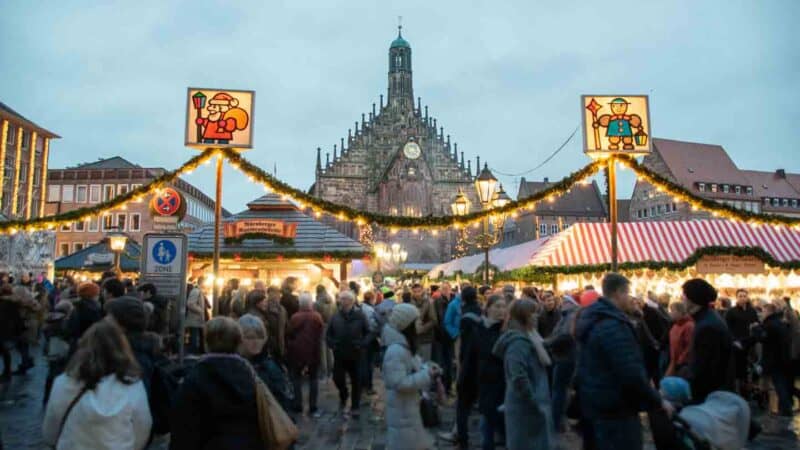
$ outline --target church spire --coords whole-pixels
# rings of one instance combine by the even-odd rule
[[[398,37],[390,44],[389,55],[388,96],[388,103],[390,106],[401,107],[412,111],[414,107],[414,102],[412,80],[411,49],[410,45],[402,36],[402,23],[398,23]]]

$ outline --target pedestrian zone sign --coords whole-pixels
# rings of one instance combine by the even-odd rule
[[[142,279],[155,284],[159,293],[165,296],[179,297],[185,286],[187,265],[187,240],[185,235],[172,233],[164,233],[160,234],[151,233],[144,235],[143,265]]]

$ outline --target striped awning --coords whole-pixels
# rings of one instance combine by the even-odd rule
[[[634,263],[648,261],[682,263],[700,249],[708,247],[720,247],[761,248],[779,262],[800,261],[800,231],[784,226],[753,226],[746,223],[721,220],[697,220],[689,221],[636,222],[618,224],[618,262],[623,263]],[[610,223],[576,223],[547,242],[530,260],[530,264],[536,266],[560,266],[608,264],[611,260],[610,238],[611,228]]]

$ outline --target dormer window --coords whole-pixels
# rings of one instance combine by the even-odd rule
[[[785,198],[781,200],[781,205],[784,207],[788,207],[789,204],[789,200]]]
[[[746,193],[749,195],[753,195],[753,190],[752,186],[747,186],[746,189]]]
[[[701,192],[705,192],[706,188],[706,187],[705,183],[700,182],[699,184],[698,182],[698,190]]]
[[[737,186],[739,185],[735,186],[735,193],[737,194],[741,194],[741,186]]]
[[[721,186],[723,194],[724,193],[729,193],[729,185],[725,184],[724,184]]]
[[[772,206],[777,207],[779,204],[779,200],[776,198],[772,198],[771,202],[772,204]]]
[[[798,203],[797,199],[791,199],[791,207],[793,208],[797,208],[798,204]]]
[[[711,184],[711,192],[712,192],[716,193],[717,191],[717,184]]]
[[[765,206],[769,206],[770,204],[770,200],[769,198],[765,198],[764,197],[763,202]]]

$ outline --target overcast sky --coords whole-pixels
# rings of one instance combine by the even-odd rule
[[[304,190],[313,182],[316,146],[328,151],[386,90],[387,48],[396,35],[397,16],[403,15],[403,35],[412,45],[414,90],[470,160],[481,154],[497,172],[516,173],[535,167],[560,145],[579,123],[581,93],[649,93],[652,131],[658,137],[724,145],[739,167],[768,170],[783,168],[800,173],[797,145],[800,140],[800,41],[794,23],[800,15],[800,1],[534,1],[476,2],[452,1],[251,1],[152,1],[100,2],[3,0],[0,6],[0,99],[28,118],[64,137],[51,145],[50,166],[58,168],[118,155],[140,165],[174,168],[196,152],[183,147],[184,96],[188,85],[256,90],[255,147],[245,156],[271,170],[276,163],[279,177]],[[526,176],[530,179],[557,179],[588,163],[581,151],[580,133],[552,162]],[[224,206],[234,212],[263,191],[229,169],[225,173]],[[186,179],[213,195],[213,169],[203,168]],[[516,177],[500,177],[512,194],[517,193]],[[630,195],[633,180],[623,176],[620,195]]]

